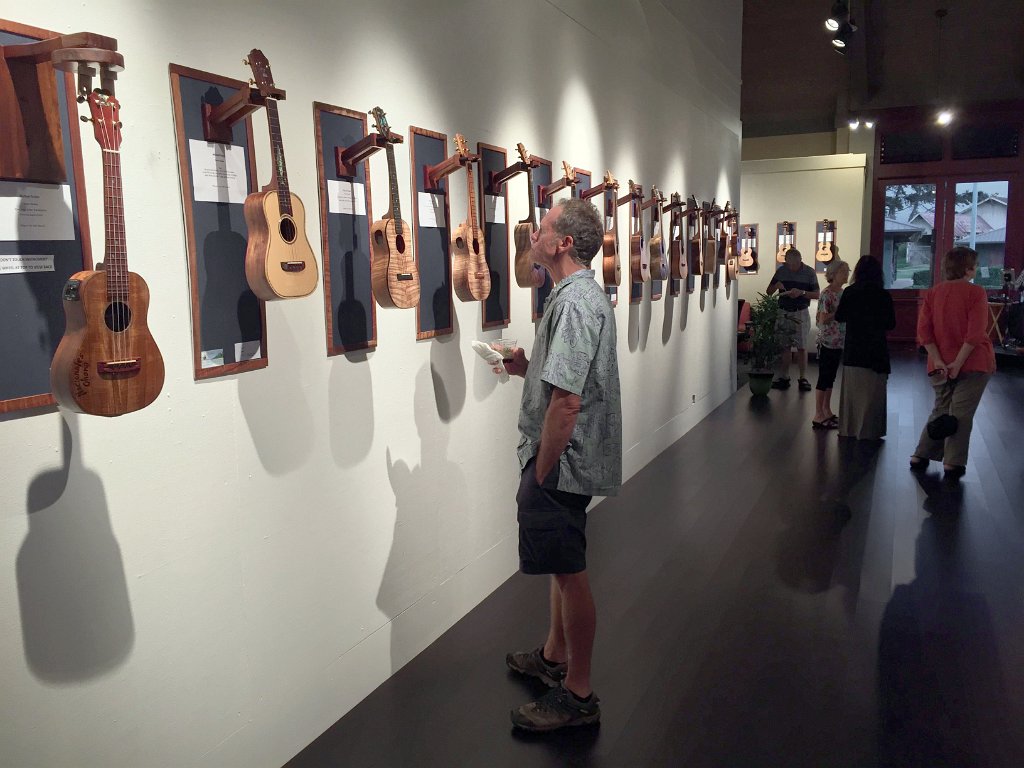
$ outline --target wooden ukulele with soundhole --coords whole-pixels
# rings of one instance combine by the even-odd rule
[[[304,297],[313,292],[319,280],[317,262],[305,230],[305,208],[298,196],[290,192],[281,134],[277,101],[283,94],[274,84],[268,60],[258,48],[249,53],[248,62],[252,69],[256,86],[265,102],[273,162],[271,180],[261,191],[248,195],[244,204],[244,214],[248,230],[248,241],[245,260],[246,279],[254,294],[265,301]]]
[[[455,143],[467,173],[467,188],[468,208],[466,221],[457,227],[452,238],[452,265],[454,290],[459,299],[467,302],[484,300],[489,296],[491,288],[490,270],[486,259],[484,239],[478,222],[473,167],[476,157],[470,153],[465,139],[462,134],[456,134]]]
[[[781,233],[779,234],[778,249],[776,256],[777,263],[784,263],[787,252],[793,248],[792,239],[793,231],[793,227],[792,223],[788,221],[784,221],[781,225]]]
[[[371,274],[371,288],[377,302],[381,307],[407,309],[417,306],[420,298],[420,278],[413,250],[410,225],[402,219],[394,150],[397,139],[392,134],[383,110],[378,106],[371,111],[375,119],[375,128],[386,141],[385,147],[389,176],[389,211],[371,226],[370,236],[372,253]]]
[[[630,277],[632,283],[645,283],[650,282],[651,276],[648,250],[645,248],[641,215],[643,203],[643,190],[641,186],[629,180],[631,202],[630,223],[631,230],[630,239]]]
[[[87,97],[95,136],[103,155],[105,254],[102,270],[81,271],[72,275],[63,289],[66,329],[52,361],[50,373],[52,393],[60,406],[75,412],[110,417],[118,416],[144,408],[158,397],[164,382],[164,361],[148,327],[149,289],[142,277],[128,270],[120,163],[121,127],[118,101],[108,90],[95,89]]]
[[[819,243],[815,255],[816,261],[824,263],[830,262],[834,258],[833,245],[834,232],[835,230],[834,223],[827,219],[823,220],[822,239]]]

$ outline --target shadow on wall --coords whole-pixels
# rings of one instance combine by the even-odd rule
[[[101,476],[83,467],[76,417],[68,414],[62,422],[62,467],[37,475],[28,489],[26,505],[30,528],[17,556],[16,573],[25,659],[34,676],[44,682],[58,685],[91,679],[118,667],[128,656],[134,644],[134,626],[120,549],[111,528]]]
[[[355,467],[368,455],[372,445],[375,428],[374,404],[372,376],[367,350],[358,350],[332,359],[328,382],[329,434],[332,457],[338,467]]]
[[[469,508],[467,483],[461,468],[448,458],[449,434],[441,409],[448,398],[436,390],[438,380],[429,367],[423,366],[416,376],[414,398],[415,423],[420,442],[420,464],[411,467],[402,459],[394,461],[387,448],[387,469],[396,504],[394,532],[391,549],[377,596],[377,606],[391,621],[391,642],[392,674],[399,669],[425,647],[436,635],[430,628],[421,626],[412,617],[398,618],[428,593],[457,573],[466,563]]]
[[[972,577],[961,544],[962,521],[959,512],[964,487],[949,487],[933,476],[919,479],[927,495],[924,507],[933,514],[923,522],[916,544],[915,579],[911,584],[897,586],[884,612],[880,629],[878,659],[879,764],[885,766],[915,767],[956,765],[989,766],[1020,765],[1022,747],[1019,722],[1012,722],[1013,707],[1007,693],[990,611],[985,597],[969,583]]]

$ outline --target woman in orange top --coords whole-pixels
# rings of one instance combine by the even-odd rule
[[[970,282],[977,270],[977,251],[964,247],[957,247],[948,252],[942,259],[944,281],[926,292],[918,320],[917,339],[928,351],[928,370],[935,393],[935,406],[927,422],[945,414],[956,417],[957,425],[955,433],[945,438],[931,438],[926,424],[910,463],[912,469],[926,469],[930,460],[943,460],[946,478],[957,479],[965,473],[973,417],[989,379],[996,368],[993,346],[988,331],[989,315],[986,289]]]

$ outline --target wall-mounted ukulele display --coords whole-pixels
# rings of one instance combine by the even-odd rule
[[[661,299],[664,281],[668,278],[669,274],[668,262],[665,256],[664,240],[662,226],[662,204],[666,200],[657,187],[652,185],[650,200],[643,206],[651,210],[650,225],[650,236],[647,246],[649,258],[648,263],[651,285],[651,301]]]
[[[619,184],[610,171],[606,171],[603,182],[581,195],[585,200],[601,193],[605,232],[603,236],[601,254],[601,270],[606,293],[612,306],[617,306],[618,287],[621,282],[621,267],[618,249],[618,207],[617,192]]]
[[[707,289],[711,284],[712,278],[717,279],[718,248],[718,231],[717,224],[719,210],[713,198],[710,202],[705,201],[702,205],[702,211],[704,246],[702,250],[703,263],[702,268],[702,289]]]
[[[723,218],[723,234],[725,242],[725,266],[726,284],[728,285],[736,279],[738,274],[737,229],[738,211],[731,205],[731,201],[727,201]]]
[[[837,222],[833,220],[826,219],[816,222],[816,237],[815,268],[817,273],[823,273],[835,256],[836,250]]]
[[[51,361],[66,328],[61,293],[70,275],[92,268],[81,141],[75,110],[75,79],[72,73],[54,66],[55,54],[78,48],[101,49],[116,54],[117,40],[88,32],[64,35],[0,20],[0,199],[6,213],[0,216],[0,359],[0,414],[54,404],[50,379]],[[70,67],[67,59],[61,59],[61,66]]]
[[[477,215],[474,169],[474,165],[479,159],[478,155],[470,153],[465,139],[462,134],[456,134],[455,140],[459,161],[466,170],[468,207],[466,221],[455,229],[451,241],[451,252],[454,288],[457,297],[462,301],[484,301],[490,293],[491,287],[490,271],[486,260],[485,245]]]
[[[531,165],[535,164],[532,174],[535,194],[538,201],[537,206],[538,226],[541,217],[552,207],[551,197],[541,200],[541,190],[549,186],[552,180],[552,162],[539,157],[531,156]],[[533,320],[539,320],[542,316],[547,299],[553,287],[553,283],[549,274],[543,268],[537,267],[540,277],[540,282],[532,292],[532,310],[531,315]]]
[[[371,225],[370,238],[372,251],[371,272],[372,292],[378,304],[383,308],[409,309],[417,306],[420,298],[421,282],[414,242],[413,231],[403,218],[402,213],[394,151],[394,145],[403,141],[401,136],[392,132],[383,109],[378,106],[371,110],[374,120],[374,128],[383,141],[388,168],[389,188],[389,208],[382,218]]]
[[[514,260],[514,269],[517,285],[526,288],[538,288],[544,284],[545,274],[543,269],[535,264],[529,256],[532,245],[532,236],[538,227],[535,178],[533,170],[542,164],[527,152],[523,144],[519,143],[517,147],[523,170],[526,174],[528,197],[528,213],[526,218],[518,222],[514,230],[515,253]]]
[[[684,213],[687,230],[686,238],[687,242],[688,273],[687,280],[687,293],[693,293],[696,289],[697,278],[703,275],[703,252],[704,246],[703,229],[704,213],[703,208],[697,201],[695,196],[691,196]]]
[[[688,278],[689,271],[687,255],[686,232],[686,207],[679,192],[671,193],[669,205],[665,206],[664,211],[669,213],[669,237],[668,260],[671,279],[670,292],[672,296],[680,296],[682,282]]]
[[[758,224],[741,224],[742,235],[739,242],[739,256],[738,263],[740,275],[747,274],[758,274]]]
[[[254,293],[264,301],[304,297],[312,293],[319,281],[317,263],[306,234],[305,208],[298,196],[290,192],[277,103],[285,98],[285,92],[275,86],[269,62],[260,49],[252,49],[248,58],[258,92],[266,111],[271,145],[272,169],[270,181],[258,192],[250,194],[245,201],[244,210],[249,233],[245,264],[247,280]]]
[[[91,117],[82,119],[91,123],[103,157],[105,248],[103,269],[75,272],[64,286],[63,301],[67,326],[51,365],[51,387],[56,400],[64,408],[81,413],[112,417],[140,410],[155,401],[164,383],[164,362],[148,327],[149,289],[142,277],[128,269],[120,158],[121,136],[120,104],[114,94],[115,73],[124,69],[120,54],[102,49],[66,49],[55,54],[54,64],[78,73],[80,99],[87,101]],[[93,75],[100,77],[100,87],[92,88]]]
[[[525,163],[519,162],[507,167],[507,154],[504,148],[478,142],[477,153],[480,157],[479,182],[483,234],[488,268],[490,272],[491,290],[482,308],[482,328],[506,327],[510,321],[510,292],[509,212],[507,188],[507,181],[526,170]]]
[[[377,347],[376,310],[371,284],[370,228],[372,213],[368,157],[385,146],[386,140],[378,132],[368,133],[366,113],[320,103],[313,104],[320,210],[326,339],[328,356]]]
[[[250,233],[244,215],[244,203],[255,190],[256,173],[251,114],[261,107],[262,95],[245,82],[173,64],[169,68],[186,237],[192,326],[193,378],[200,380],[264,368],[268,363],[264,304],[251,289],[246,274],[246,253]]]
[[[539,197],[539,205],[544,206],[550,209],[554,203],[553,196],[559,192],[568,189],[571,197],[575,196],[575,189],[578,182],[574,168],[568,162],[563,160],[562,162],[563,172],[562,178],[540,188]]]
[[[410,126],[410,163],[415,199],[413,209],[413,227],[420,281],[420,294],[417,306],[417,339],[425,339],[448,334],[454,330],[454,305],[451,280],[452,268],[450,245],[450,203],[447,177],[463,167],[460,154],[449,155],[447,134]]]
[[[629,248],[631,289],[630,298],[630,304],[639,303],[642,298],[643,284],[650,282],[650,275],[649,252],[646,246],[643,228],[642,215],[644,196],[642,186],[630,180],[629,185],[629,192],[625,199],[630,205],[630,229]],[[620,204],[624,201],[620,198]]]
[[[794,248],[796,233],[796,224],[787,220],[777,224],[777,242],[776,263],[784,263],[786,254],[790,250]]]

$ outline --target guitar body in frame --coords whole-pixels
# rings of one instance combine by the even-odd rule
[[[824,263],[830,262],[834,258],[833,243],[835,228],[835,222],[825,219],[822,223],[822,238],[817,247],[815,254],[815,259],[817,262]]]

